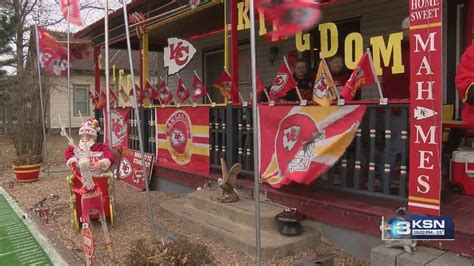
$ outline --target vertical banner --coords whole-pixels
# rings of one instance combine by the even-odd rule
[[[124,183],[136,188],[140,190],[145,190],[145,177],[143,173],[142,166],[142,162],[141,155],[140,151],[131,150],[131,149],[124,148],[121,153],[121,157],[119,167],[119,180]],[[151,179],[154,160],[154,154],[145,153],[145,164],[146,170],[148,174],[148,180]]]
[[[410,153],[409,176],[409,192],[408,205],[409,211],[429,215],[440,215],[441,173],[442,107],[442,55],[443,51],[442,42],[442,0],[424,1],[410,0],[410,107]]]
[[[165,166],[185,169],[189,171],[205,173],[209,173],[210,164],[209,139],[209,107],[187,107],[183,108],[156,108],[157,131],[157,164]]]
[[[117,109],[111,109],[111,115],[112,139],[112,147],[115,149],[122,149],[128,147],[129,131],[128,125],[129,120],[130,108],[121,108]],[[105,127],[104,134],[105,139],[104,143],[107,144],[108,142],[108,136],[107,127]],[[104,125],[107,125],[107,114],[104,109]]]

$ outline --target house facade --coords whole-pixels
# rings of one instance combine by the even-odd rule
[[[128,5],[128,13],[141,12],[147,17],[145,34],[138,36],[131,25],[131,41],[133,49],[140,51],[141,59],[136,65],[139,69],[139,82],[143,83],[147,80],[157,81],[159,77],[165,79],[169,88],[173,90],[178,86],[178,75],[167,75],[168,69],[163,67],[163,57],[168,38],[175,37],[189,41],[196,49],[196,53],[179,75],[189,88],[195,72],[201,77],[208,88],[213,105],[204,97],[199,104],[209,107],[209,173],[197,173],[191,169],[170,167],[157,161],[154,168],[152,183],[160,188],[171,183],[195,188],[201,186],[208,180],[216,180],[219,176],[220,158],[224,158],[230,164],[240,162],[243,170],[237,184],[245,188],[253,189],[254,153],[252,139],[254,133],[252,111],[244,102],[249,101],[251,80],[249,22],[247,1],[203,1],[195,8],[177,2],[136,0]],[[310,218],[332,226],[376,237],[380,236],[379,224],[382,216],[391,217],[399,207],[406,207],[412,201],[410,171],[417,167],[409,164],[415,150],[410,150],[411,124],[410,98],[388,100],[388,104],[381,104],[377,86],[370,86],[361,90],[360,99],[345,104],[367,105],[367,110],[353,142],[339,161],[324,175],[311,184],[294,184],[278,189],[265,184],[261,184],[261,191],[268,200],[303,210]],[[340,54],[348,71],[354,69],[360,54],[368,48],[372,51],[375,72],[381,77],[382,66],[395,70],[413,63],[398,60],[401,47],[402,22],[409,14],[411,1],[348,0],[344,1],[321,1],[321,21],[312,29],[281,40],[271,40],[268,36],[273,26],[261,16],[256,21],[257,45],[257,72],[266,85],[270,85],[285,57],[293,68],[298,60],[305,61],[308,69],[307,74],[313,81],[320,59]],[[442,1],[440,28],[442,32],[442,65],[437,65],[441,70],[440,102],[453,110],[450,119],[459,118],[462,104],[456,92],[454,81],[457,65],[464,49],[473,42],[474,25],[473,20],[474,1],[470,0]],[[437,210],[443,215],[452,216],[456,225],[456,241],[444,242],[429,241],[424,244],[474,256],[474,229],[471,222],[474,217],[473,196],[452,193],[443,188],[443,196],[437,200]],[[160,155],[160,104],[154,102],[140,108],[142,124],[138,125],[131,118],[129,148],[138,149],[137,126],[143,127],[146,152]],[[223,69],[227,69],[239,86],[241,100],[228,103],[213,86]],[[95,48],[96,74],[104,43],[102,19],[77,33],[76,37],[91,40]],[[126,49],[122,10],[110,14],[111,49]],[[399,138],[400,152],[395,165],[389,165],[391,138]],[[440,165],[443,186],[449,178],[449,160]],[[395,128],[390,122],[395,112],[402,120],[401,126]],[[398,189],[393,190],[388,180],[393,176],[397,179]],[[96,90],[104,76],[95,74]],[[157,58],[150,58],[147,52],[157,52]],[[149,71],[151,65],[156,65],[156,71]],[[283,103],[282,106],[295,105],[300,103]],[[167,109],[180,107],[167,105]]]

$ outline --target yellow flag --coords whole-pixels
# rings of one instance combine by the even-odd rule
[[[334,81],[324,58],[320,62],[313,89],[313,96],[312,98],[314,102],[321,106],[329,106],[333,100],[333,96],[331,90],[335,85]]]

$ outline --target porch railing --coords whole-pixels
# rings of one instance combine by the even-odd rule
[[[408,125],[408,104],[393,104],[387,105],[369,104],[365,115],[354,140],[338,163],[314,183],[315,186],[398,199],[406,199],[407,195]],[[220,158],[224,158],[229,166],[238,162],[242,164],[242,174],[249,177],[253,175],[254,168],[253,161],[253,126],[252,107],[234,106],[220,106],[210,108],[209,132],[210,166],[211,172],[220,173]],[[140,113],[145,142],[145,151],[155,154],[156,148],[155,113],[154,109],[141,109]],[[138,132],[138,126],[133,111],[130,115],[130,122],[129,147],[133,149],[139,149]]]

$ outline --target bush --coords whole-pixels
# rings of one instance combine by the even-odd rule
[[[213,258],[205,246],[196,243],[192,243],[182,238],[173,242],[165,243],[152,243],[144,239],[140,239],[132,243],[132,247],[129,253],[126,257],[126,264],[129,265],[199,265],[212,264]]]
[[[42,163],[42,156],[40,155],[35,155],[25,154],[17,157],[13,160],[13,164],[17,166],[26,165],[32,165]]]

